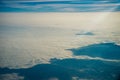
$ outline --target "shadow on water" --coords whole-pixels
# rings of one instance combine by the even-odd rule
[[[35,66],[28,68],[13,69],[5,68],[0,68],[0,75],[16,73],[20,76],[23,76],[24,78],[24,80],[52,80],[80,80],[78,79],[85,80],[120,80],[120,62],[115,62],[96,60],[78,59],[74,59],[69,58],[65,59],[57,59],[55,58],[50,60],[50,64],[39,64]],[[99,44],[95,44],[80,48],[76,49],[68,49],[72,51],[74,55],[78,56],[82,55],[86,55],[94,57],[100,57],[110,59],[120,59],[120,46],[117,45],[113,43],[103,43]],[[72,79],[75,78],[77,79]]]
[[[94,33],[90,32],[83,32],[75,34],[78,35],[84,35],[91,36],[96,35]]]
[[[72,69],[71,69],[67,68],[69,69],[66,68],[51,64],[39,64],[41,65],[37,65],[33,67],[24,69],[15,69],[1,68],[0,70],[0,74],[5,74],[18,73],[20,77],[21,76],[24,76],[24,80],[39,80],[37,79],[42,80],[49,80],[50,78],[54,78],[55,77],[59,79],[60,80],[72,80],[71,76],[76,74],[79,72]]]
[[[83,47],[77,48],[78,49],[72,48],[74,49],[66,49],[71,51],[74,53],[72,54],[76,56],[85,55],[93,57],[99,57],[109,59],[120,59],[120,46],[117,45],[113,43],[103,43],[99,44],[94,44]]]
[[[17,73],[20,75],[18,76],[23,76],[24,78],[24,80],[50,80],[50,78],[54,78],[54,77],[58,79],[59,80],[74,80],[71,78],[76,77],[77,77],[81,79],[100,80],[118,80],[120,69],[119,70],[120,66],[120,65],[116,65],[119,63],[106,62],[95,60],[88,60],[72,59],[65,59],[61,60],[57,59],[51,59],[51,64],[41,64],[34,66],[30,68],[11,69],[5,68],[0,68],[0,75],[5,74]]]
[[[120,72],[117,79],[118,80],[120,80]]]

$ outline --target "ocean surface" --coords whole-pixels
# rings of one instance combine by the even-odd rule
[[[33,13],[15,13],[7,14],[0,13],[0,14],[3,18],[4,19],[0,21],[0,80],[120,80],[120,32],[119,27],[120,25],[117,23],[120,23],[119,19],[119,13],[70,13]],[[99,18],[99,20],[93,19],[93,15],[97,18]],[[102,14],[102,17],[97,17],[98,15],[101,16]]]

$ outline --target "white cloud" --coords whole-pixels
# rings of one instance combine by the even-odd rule
[[[91,13],[87,12],[89,13],[0,13],[0,23],[7,30],[3,31],[1,29],[0,36],[0,48],[1,54],[0,59],[1,59],[0,63],[0,67],[9,67],[16,68],[29,67],[37,64],[44,63],[49,63],[50,58],[59,58],[57,59],[71,58],[86,59],[99,60],[106,61],[119,62],[118,60],[114,60],[104,59],[97,57],[95,58],[86,56],[76,57],[71,54],[73,53],[64,49],[68,49],[75,48],[85,46],[92,44],[100,43],[106,41],[117,42],[115,43],[120,44],[119,34],[120,30],[119,31],[120,20],[119,22],[120,13],[118,12],[110,12],[112,13],[104,12],[95,12]],[[81,31],[92,32],[96,35],[92,36],[85,36],[81,37],[74,35],[79,32]],[[7,28],[5,27],[8,26]]]
[[[120,60],[110,59],[106,59],[99,57],[92,57],[88,56],[84,55],[86,56],[73,56],[73,58],[78,59],[84,59],[93,60],[97,60],[110,62],[115,62],[120,63]]]
[[[60,8],[59,11],[67,11],[70,12],[68,11],[72,12],[79,11],[75,8],[71,8],[68,7],[64,8]]]
[[[120,3],[105,3],[97,4],[99,3],[89,4],[43,4],[29,5],[25,5],[28,3],[32,1],[33,2],[37,2],[35,3],[40,2],[44,0],[36,1],[38,0],[30,0],[26,1],[28,0],[24,0],[22,1],[4,1],[2,2],[6,5],[3,5],[8,7],[15,8],[19,8],[31,10],[39,10],[40,8],[49,7],[50,7],[57,10],[58,11],[62,11],[60,10],[65,11],[80,11],[84,10],[82,11],[95,10],[95,9],[100,10],[98,9],[102,10],[102,8],[110,7],[108,9],[111,7],[112,8],[113,7],[120,6]],[[19,4],[23,2],[26,2],[26,4]],[[87,9],[82,7],[89,7]],[[48,1],[50,0],[46,0],[43,2]],[[100,2],[105,2],[103,1],[97,1]]]
[[[10,74],[4,74],[0,75],[0,79],[3,80],[24,80],[24,77],[20,76],[19,77],[17,73],[12,73]]]

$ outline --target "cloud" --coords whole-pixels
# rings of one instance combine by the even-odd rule
[[[92,32],[82,32],[75,34],[78,35],[89,35],[87,36],[92,35],[96,35]]]
[[[97,80],[99,77],[99,80],[109,79],[113,79],[113,80],[119,77],[119,72],[120,68],[119,70],[120,65],[117,63],[112,62],[108,62],[96,60],[89,60],[73,59],[67,58],[69,59],[65,59],[59,60],[61,59],[57,59],[53,58],[55,59],[51,59],[50,64],[40,64],[27,68],[12,69],[6,68],[0,68],[0,75],[7,74],[9,75],[10,74],[15,72],[16,73],[20,75],[18,76],[24,76],[24,80],[38,80],[36,79],[45,80],[79,80],[77,79],[86,80]],[[12,78],[10,77],[4,76],[9,80]],[[13,77],[12,80],[14,80]],[[108,75],[103,75],[106,74]],[[17,74],[13,74],[15,75]],[[15,77],[17,76],[13,76]],[[16,80],[16,78],[14,79]],[[17,80],[19,80],[18,78]]]
[[[10,1],[1,1],[1,9],[2,7],[1,11],[6,11],[4,10],[9,9],[10,12],[10,10],[13,11],[20,11],[19,9],[23,9],[21,11],[23,11],[23,12],[28,10],[32,12],[32,11],[41,12],[53,12],[57,11],[59,12],[63,11],[66,12],[72,11],[71,12],[75,11],[73,12],[81,11],[79,12],[95,11],[109,11],[111,10],[106,10],[108,9],[116,6],[120,6],[120,3],[119,2],[103,1],[80,1],[64,0],[66,1],[61,0],[57,1],[59,0],[44,0],[46,1],[40,0],[41,1],[35,0],[25,0],[19,1],[21,0],[17,1],[12,0]],[[119,8],[118,8],[116,9],[115,10],[115,11],[119,11]],[[104,7],[105,9],[103,9]],[[14,9],[15,8],[17,9]],[[96,9],[93,9],[94,8]]]
[[[2,19],[0,23],[6,26],[0,26],[0,43],[1,43],[0,47],[1,54],[0,58],[1,58],[0,66],[3,67],[13,67],[11,68],[29,67],[35,65],[35,64],[48,63],[51,58],[63,58],[72,58],[72,52],[65,49],[70,49],[74,48],[76,49],[80,47],[87,46],[93,44],[97,44],[105,41],[106,42],[110,41],[113,42],[120,44],[119,35],[119,21],[120,13],[116,12],[112,13],[100,12],[96,12],[98,13],[1,13],[0,15],[1,19]],[[94,36],[88,36],[80,37],[75,35],[75,34],[80,32],[79,31],[92,32],[96,33],[95,34]],[[88,57],[83,57],[84,56],[80,57],[79,56],[79,60],[81,58],[88,59]],[[101,57],[96,58],[95,56],[96,60],[100,60]],[[94,57],[89,57],[89,59],[93,58]],[[95,25],[97,21],[98,25]],[[93,20],[93,16],[95,17]],[[11,56],[14,55],[15,57]]]
[[[111,62],[120,63],[120,60],[114,59],[107,59],[99,57],[92,57],[85,55],[81,56],[74,56],[71,58],[80,59],[86,60],[84,59],[89,60],[95,60],[96,62],[96,60],[100,61]]]
[[[0,80],[24,80],[24,77],[20,76],[16,73],[13,73],[9,74],[4,74],[0,75]]]
[[[77,11],[77,9],[76,8],[72,8],[66,7],[68,8],[64,7],[66,8],[62,8],[58,11],[62,11],[73,12]]]

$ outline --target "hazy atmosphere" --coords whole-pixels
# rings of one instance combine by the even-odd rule
[[[2,0],[0,3],[0,80],[119,80],[120,78],[120,28],[119,30],[120,24],[120,1],[118,0],[113,1],[109,0],[99,0],[101,1],[93,0],[87,1],[79,0],[81,1],[75,0],[76,1],[70,0],[30,0]]]

